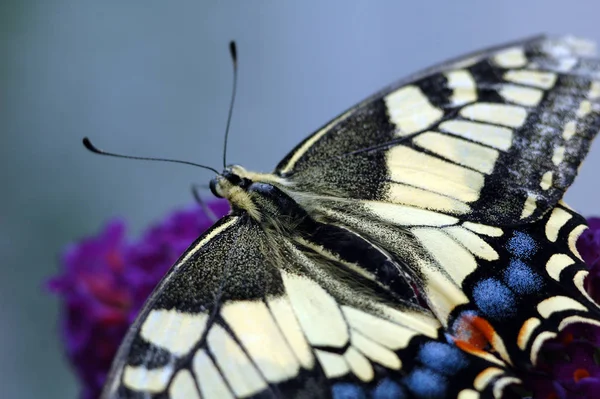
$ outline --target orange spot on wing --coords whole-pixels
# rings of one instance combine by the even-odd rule
[[[468,353],[475,354],[473,355],[478,355],[487,353],[486,351],[466,341],[458,340],[458,339],[454,341],[455,345],[460,349]]]
[[[484,350],[493,343],[496,334],[495,331],[488,321],[481,317],[471,314],[462,314],[453,324],[453,337],[456,339],[457,343],[460,342],[471,349]]]

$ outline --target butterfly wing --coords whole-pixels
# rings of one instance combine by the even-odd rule
[[[463,397],[500,398],[506,387],[520,381],[507,371],[503,362],[491,356],[478,357],[462,351],[445,338],[436,319],[427,311],[407,303],[388,303],[372,296],[367,289],[362,293],[328,274],[326,266],[330,260],[321,259],[318,253],[287,240],[270,237],[247,216],[227,216],[201,237],[181,258],[157,288],[120,349],[104,393],[103,398],[191,398],[304,397],[440,398]]]
[[[581,230],[581,217],[558,203],[571,183],[600,125],[600,61],[592,56],[593,50],[587,42],[569,38],[552,39],[539,37],[462,57],[428,70],[388,88],[339,116],[296,147],[276,168],[275,174],[284,180],[287,191],[315,217],[351,229],[386,249],[396,258],[398,268],[410,272],[437,317],[460,338],[479,332],[507,362],[526,367],[535,364],[540,345],[576,316],[600,321],[597,305],[582,296],[581,284],[586,273],[573,245]],[[571,272],[562,272],[557,281],[556,266],[561,254],[573,260]],[[521,258],[516,248],[526,246],[539,249],[533,259]],[[529,277],[528,289],[509,275]]]
[[[588,57],[591,51],[587,43],[567,38],[552,40],[543,36],[465,56],[429,69],[385,89],[341,115],[302,142],[280,162],[274,173],[293,181],[297,188],[324,195],[398,203],[458,215],[464,220],[505,225],[537,220],[559,201],[570,184],[600,125],[599,109],[600,93],[600,60]]]

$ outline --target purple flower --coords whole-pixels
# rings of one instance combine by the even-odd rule
[[[582,257],[590,269],[590,273],[585,282],[586,288],[591,297],[598,303],[600,303],[600,218],[595,217],[588,219],[589,229],[582,234],[577,243],[577,247]]]
[[[593,398],[600,397],[600,365],[597,360],[600,348],[600,327],[584,324],[574,324],[562,331],[556,338],[545,343],[541,351],[541,361],[536,370],[543,374],[531,378],[527,381],[533,389],[533,399],[560,399]],[[589,229],[582,234],[577,243],[577,247],[582,257],[588,266],[589,274],[585,282],[586,289],[590,295],[596,302],[600,303],[600,218],[588,218]]]
[[[200,207],[196,206],[188,210],[176,212],[157,225],[153,226],[137,241],[126,241],[125,223],[119,219],[109,222],[100,234],[71,245],[65,251],[62,258],[63,273],[47,282],[49,290],[60,296],[63,302],[62,335],[67,355],[82,384],[81,398],[93,399],[98,397],[116,352],[128,329],[151,292],[169,268],[192,242],[213,223]],[[229,209],[228,203],[222,199],[207,204],[217,218],[227,213]]]

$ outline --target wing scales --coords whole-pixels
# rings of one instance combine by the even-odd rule
[[[513,376],[498,359],[492,361],[463,352],[445,339],[437,321],[424,310],[418,311],[410,302],[391,304],[369,290],[355,289],[357,283],[340,281],[335,273],[322,265],[332,264],[332,259],[322,258],[318,251],[284,240],[278,243],[281,264],[276,264],[262,252],[272,244],[256,224],[242,217],[227,217],[207,234],[211,239],[199,239],[205,244],[193,246],[195,253],[184,255],[187,264],[174,267],[176,274],[169,274],[141,316],[115,367],[114,382],[104,394],[105,398],[148,397],[246,398],[251,397],[341,397],[350,392],[358,392],[378,398],[394,392],[412,398],[453,397],[466,388],[476,391],[484,397],[495,397],[494,388]],[[491,366],[502,372],[482,382],[480,377]],[[212,285],[200,293],[193,286],[201,282]],[[262,276],[263,285],[253,284],[257,274]],[[246,281],[247,289],[242,289],[235,280]]]
[[[560,202],[600,125],[600,64],[586,45],[568,38],[550,39],[540,37],[473,54],[430,69],[380,92],[345,113],[305,140],[277,166],[275,173],[287,185],[279,187],[319,222],[295,238],[273,235],[243,213],[224,218],[191,247],[160,284],[121,347],[103,397],[200,397],[350,397],[355,396],[429,398],[501,397],[507,386],[520,383],[507,365],[527,368],[536,362],[542,343],[573,322],[599,324],[600,310],[583,289],[586,272],[574,244],[585,227],[581,217]],[[440,322],[419,304],[424,297]]]
[[[580,45],[569,39],[537,38],[479,55],[468,65],[445,64],[430,70],[429,74],[391,86],[337,119],[335,124],[319,131],[293,152],[277,167],[276,173],[290,180],[300,190],[336,197],[407,203],[418,207],[403,191],[426,190],[432,198],[420,205],[428,209],[453,213],[473,222],[492,224],[515,224],[538,219],[558,202],[575,177],[576,171],[600,125],[599,98],[600,63],[590,61]],[[451,178],[439,181],[446,169],[453,169]]]

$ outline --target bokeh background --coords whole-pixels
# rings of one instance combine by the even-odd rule
[[[99,147],[130,154],[162,156],[205,163],[220,169],[223,134],[232,81],[227,41],[237,39],[239,54],[239,91],[230,136],[229,160],[256,170],[269,171],[298,141],[343,110],[396,79],[427,66],[468,51],[541,32],[571,33],[600,41],[600,3],[596,0],[572,2],[558,1],[353,1],[183,1],[1,0],[0,5],[0,377],[0,396],[8,398],[74,398],[78,388],[63,358],[57,330],[58,302],[42,290],[44,280],[57,272],[60,249],[74,239],[97,232],[106,220],[115,216],[127,217],[132,235],[175,208],[191,204],[190,183],[205,183],[212,177],[208,171],[177,165],[119,160],[92,155],[82,149],[81,138],[88,135]],[[600,146],[597,142],[566,200],[586,216],[600,214],[600,190],[596,176],[600,170]]]

